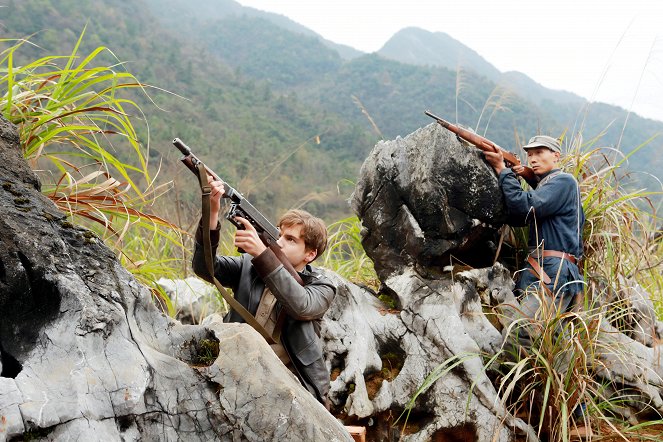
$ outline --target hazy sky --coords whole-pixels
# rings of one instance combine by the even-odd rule
[[[593,101],[600,101],[618,105],[644,116],[663,121],[663,0],[437,0],[237,0],[240,4],[284,15],[334,42],[344,44],[365,52],[377,52],[398,30],[412,26],[435,32],[444,32],[474,50],[501,71],[518,70],[548,88],[567,90]]]

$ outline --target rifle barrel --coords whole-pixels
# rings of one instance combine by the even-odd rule
[[[178,138],[175,138],[172,142],[175,146],[182,154],[186,156],[191,154],[191,149],[184,143]]]
[[[435,115],[426,109],[425,114],[433,119],[446,129],[454,133],[459,137],[472,144],[483,151],[496,152],[501,152],[507,165],[510,167],[521,165],[520,159],[512,153],[507,151],[491,141],[475,133],[453,124]],[[525,167],[521,175],[530,183],[536,182],[536,176],[531,168]]]

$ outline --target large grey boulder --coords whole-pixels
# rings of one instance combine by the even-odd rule
[[[485,162],[481,152],[474,147],[461,144],[454,135],[437,124],[433,123],[402,138],[378,142],[362,166],[360,175],[352,200],[352,207],[363,223],[362,243],[366,252],[374,261],[376,270],[381,280],[407,267],[416,267],[419,274],[439,274],[442,267],[461,262],[476,267],[490,266],[495,253],[495,233],[505,220],[503,198],[493,171]]]
[[[15,129],[0,118],[0,280],[0,341],[2,368],[0,380],[0,441],[16,439],[47,440],[298,440],[352,440],[342,426],[291,375],[256,332],[246,325],[227,325],[214,320],[204,325],[183,325],[163,315],[153,304],[149,290],[139,284],[119,263],[111,251],[91,231],[72,225],[39,190],[39,181],[22,158]]]

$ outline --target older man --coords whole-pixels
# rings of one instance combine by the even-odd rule
[[[556,303],[562,311],[568,309],[575,296],[584,289],[577,262],[583,252],[582,233],[585,220],[578,183],[572,175],[562,172],[559,168],[561,149],[559,141],[549,136],[539,135],[531,138],[523,148],[527,153],[528,161],[539,181],[532,190],[523,190],[516,176],[524,167],[516,166],[512,170],[506,167],[501,153],[485,152],[486,159],[498,175],[499,184],[504,194],[505,201],[510,219],[509,224],[515,226],[529,225],[529,254],[527,267],[520,272],[517,288],[521,293],[530,294],[543,283],[545,292],[554,297]],[[526,316],[533,317],[539,306],[539,296],[525,296],[521,306]]]

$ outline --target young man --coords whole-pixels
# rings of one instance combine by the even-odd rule
[[[298,378],[304,387],[325,405],[329,388],[330,376],[325,363],[320,332],[321,319],[333,300],[336,289],[330,281],[309,264],[324,252],[327,242],[327,231],[323,221],[302,210],[292,210],[284,214],[278,224],[280,231],[279,245],[283,253],[304,281],[304,286],[300,285],[284,267],[272,250],[266,247],[260,239],[256,230],[247,220],[239,217],[235,219],[244,225],[244,229],[236,231],[234,245],[245,252],[240,256],[215,256],[219,238],[219,222],[220,200],[224,192],[223,182],[209,179],[212,190],[210,198],[210,224],[204,228],[210,228],[212,251],[214,257],[214,275],[221,284],[232,289],[236,300],[244,306],[273,337],[279,336],[271,346],[279,358]],[[205,263],[201,224],[198,229],[193,259],[193,270],[201,278],[211,282]],[[223,322],[245,322],[237,312],[230,310]]]
[[[548,136],[540,135],[531,138],[523,148],[527,153],[528,161],[539,181],[535,188],[529,191],[524,191],[515,175],[523,170],[523,166],[517,166],[512,170],[506,167],[501,153],[485,152],[486,159],[499,176],[498,181],[504,195],[506,205],[510,219],[509,224],[516,226],[529,225],[529,239],[528,244],[530,252],[527,267],[520,272],[517,290],[526,294],[528,288],[537,287],[542,280],[545,285],[545,291],[553,296],[557,305],[563,311],[568,309],[575,296],[584,290],[577,263],[583,251],[582,240],[582,233],[585,217],[582,207],[578,183],[572,175],[562,172],[558,167],[562,149],[558,140]],[[539,296],[526,296],[521,305],[525,316],[533,317],[539,306]]]

